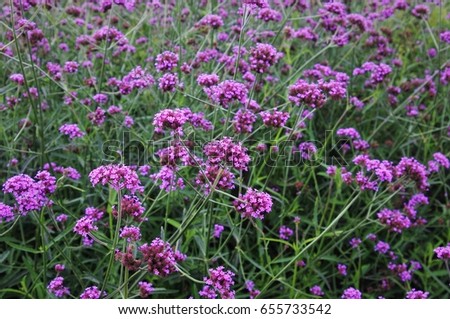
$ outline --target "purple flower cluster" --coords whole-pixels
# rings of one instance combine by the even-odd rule
[[[202,28],[209,27],[213,29],[219,29],[222,25],[223,27],[224,23],[222,17],[218,15],[213,14],[209,14],[205,16],[195,24],[196,29],[197,28]]]
[[[154,78],[145,70],[140,66],[138,66],[133,69],[120,81],[116,84],[118,87],[121,94],[126,95],[130,94],[134,89],[141,89],[148,88],[156,83],[155,82]]]
[[[242,218],[251,218],[264,219],[264,214],[271,212],[273,204],[272,199],[269,194],[249,188],[245,195],[240,195],[239,198],[234,201],[233,204],[236,210],[241,214]]]
[[[201,73],[197,78],[197,82],[199,85],[207,88],[215,85],[219,83],[219,76],[215,74],[209,74]]]
[[[102,297],[106,297],[107,295],[105,291],[102,292],[97,286],[90,286],[92,287],[87,287],[84,291],[80,296],[80,299],[99,299]]]
[[[277,63],[279,59],[283,56],[282,53],[277,52],[276,48],[269,44],[263,43],[258,43],[255,47],[251,47],[249,61],[250,65],[250,69],[258,73],[266,73],[270,67]]]
[[[214,225],[213,237],[216,238],[220,238],[221,234],[224,230],[225,229],[223,225],[217,224]]]
[[[238,170],[247,170],[250,159],[247,153],[247,147],[242,146],[241,142],[235,144],[232,139],[228,137],[225,137],[220,140],[214,140],[208,143],[204,146],[203,151],[204,155],[207,156],[207,165],[213,166],[217,166],[221,164],[226,164],[231,166]]]
[[[151,273],[155,275],[163,277],[177,271],[176,263],[182,261],[187,257],[178,251],[174,251],[168,242],[164,242],[161,238],[156,238],[149,244],[146,243],[142,245],[137,249],[142,253],[142,261],[147,264],[147,270]]]
[[[311,295],[312,294],[316,296],[323,296],[324,294],[324,292],[323,292],[321,287],[317,285],[316,285],[310,288]]]
[[[253,125],[256,120],[256,116],[251,110],[247,109],[239,109],[236,113],[233,119],[233,124],[234,130],[238,133],[251,133],[253,130]]]
[[[161,72],[169,72],[171,71],[177,66],[179,58],[178,55],[170,51],[165,51],[162,53],[157,55],[156,60],[155,66],[158,71]]]
[[[212,130],[212,124],[210,121],[206,120],[203,113],[195,113],[186,107],[182,109],[165,109],[159,112],[154,116],[153,120],[153,124],[155,127],[155,133],[163,134],[165,129],[171,130],[171,135],[183,135],[183,128],[184,124],[188,123],[197,128],[200,128],[206,131]]]
[[[450,243],[448,243],[447,246],[439,247],[435,248],[434,251],[435,252],[438,259],[446,260],[450,260]]]
[[[231,289],[234,284],[233,278],[235,275],[231,270],[225,270],[224,266],[220,266],[214,269],[209,269],[210,276],[204,278],[205,285],[201,291],[199,291],[199,295],[203,298],[211,299],[215,299],[219,296],[223,299],[234,299],[235,295],[235,291]]]
[[[44,207],[52,205],[52,201],[47,198],[47,196],[55,192],[56,188],[56,178],[46,171],[41,171],[36,174],[35,179],[25,174],[16,175],[8,179],[3,185],[3,192],[7,194],[12,194],[16,202],[14,209],[18,211],[21,215],[25,215],[29,212],[39,210]],[[5,204],[2,208],[2,213],[4,220],[13,220],[9,210]]]
[[[248,290],[250,295],[250,299],[254,299],[260,294],[260,290],[256,289],[255,288],[255,284],[254,282],[250,280],[246,280],[245,285],[246,289]]]
[[[272,112],[268,111],[264,111],[259,113],[263,121],[264,125],[277,128],[285,126],[290,116],[291,115],[287,112],[278,111],[275,108]]]
[[[77,124],[64,124],[59,128],[59,132],[62,134],[69,136],[70,139],[80,138],[84,136],[86,134],[85,133],[81,131]]]
[[[245,85],[236,81],[232,80],[226,80],[216,85],[204,89],[210,99],[214,102],[226,108],[235,101],[242,103],[246,103],[248,96],[248,90]]]
[[[172,73],[166,73],[158,80],[159,82],[159,88],[160,88],[162,92],[173,92],[175,91],[178,84],[178,77],[176,74]]]
[[[122,214],[122,218],[127,216],[131,218],[135,221],[137,222],[141,222],[147,220],[142,217],[142,216],[145,210],[145,209],[138,197],[134,196],[124,195],[121,199],[120,201]],[[112,210],[113,215],[117,217],[118,214],[117,207],[114,206]]]
[[[126,238],[127,241],[130,242],[134,241],[135,242],[140,240],[141,239],[141,235],[140,228],[132,225],[130,226],[126,226],[122,228],[119,236],[122,238]]]
[[[167,165],[163,165],[157,173],[150,175],[150,178],[156,182],[160,181],[161,183],[159,187],[167,192],[174,191],[178,189],[184,189],[185,185],[183,180],[181,177],[177,177],[177,173],[178,168]]]
[[[98,184],[104,185],[108,184],[117,191],[124,189],[129,190],[132,194],[143,191],[139,178],[137,174],[134,170],[127,166],[120,164],[119,165],[113,164],[108,164],[110,165],[101,166],[95,169],[90,172],[89,177],[91,182],[94,187]]]
[[[61,298],[65,296],[70,294],[70,292],[69,288],[64,286],[64,278],[60,276],[57,276],[48,284],[47,289],[49,292],[59,298]]]
[[[427,299],[429,295],[429,292],[425,292],[421,290],[416,290],[414,287],[412,290],[408,291],[405,298],[408,299]]]
[[[284,225],[282,225],[279,230],[279,235],[280,239],[284,240],[288,240],[291,238],[294,233],[294,231],[290,228]]]
[[[356,76],[361,75],[366,73],[370,73],[370,78],[364,83],[368,87],[374,87],[378,84],[382,83],[386,78],[392,71],[392,68],[388,65],[383,63],[377,64],[373,62],[366,62],[359,68],[355,68],[352,75]]]
[[[9,222],[15,219],[14,218],[13,208],[1,202],[0,203],[0,223],[5,222]]]
[[[341,297],[343,299],[360,299],[362,298],[362,294],[359,290],[354,288],[355,287],[350,287],[346,289],[345,289]]]
[[[325,103],[327,99],[325,95],[321,89],[320,89],[318,84],[311,84],[305,81],[306,80],[299,79],[296,83],[288,87],[288,99],[296,105],[304,104],[312,108],[321,108]]]
[[[151,283],[145,282],[146,281],[142,281],[138,283],[140,296],[142,298],[147,298],[154,290],[154,289]]]

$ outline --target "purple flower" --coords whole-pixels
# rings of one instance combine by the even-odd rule
[[[275,108],[272,112],[268,111],[264,111],[259,113],[263,121],[264,125],[271,127],[275,127],[278,128],[284,126],[288,120],[290,116],[291,115],[287,112],[278,111]]]
[[[155,126],[155,133],[163,133],[164,129],[168,129],[172,130],[172,134],[176,134],[183,135],[182,127],[188,120],[185,114],[187,113],[181,109],[165,109],[155,114],[153,121],[153,125]]]
[[[67,61],[64,66],[63,70],[67,73],[75,73],[79,70],[78,69],[79,64],[77,62],[73,61]]]
[[[220,140],[214,140],[205,145],[203,149],[203,153],[207,156],[207,164],[215,166],[224,163],[230,165],[238,170],[242,170],[246,171],[248,168],[248,163],[250,162],[250,158],[247,153],[247,147],[242,146],[241,142],[235,144],[230,137],[225,137]]]
[[[222,231],[223,233],[224,227],[224,226],[219,224],[215,224],[214,227],[213,237],[218,238],[220,238]]]
[[[168,71],[172,71],[177,65],[179,60],[178,55],[172,52],[168,51],[164,51],[163,53],[157,55],[156,60],[155,66],[156,68],[159,72]]]
[[[260,10],[259,11],[257,17],[257,18],[266,22],[272,21],[279,22],[281,21],[283,17],[281,13],[277,11],[270,8],[264,8]]]
[[[121,200],[121,203],[122,215],[131,217],[135,222],[141,222],[147,220],[141,216],[144,214],[145,209],[139,199],[135,196],[124,195]],[[112,211],[112,212],[115,217],[117,217],[118,213],[117,209],[114,205]]]
[[[209,14],[205,16],[198,22],[194,24],[196,28],[206,27],[210,27],[213,29],[217,29],[224,25],[223,18],[218,15],[213,14]]]
[[[378,252],[382,254],[386,254],[389,250],[390,249],[390,245],[387,243],[382,241],[378,241],[374,248],[374,251]]]
[[[89,177],[91,182],[94,187],[98,184],[104,185],[108,184],[117,191],[123,189],[127,189],[133,194],[136,192],[142,192],[143,188],[141,185],[139,178],[136,172],[129,167],[121,164],[117,165],[113,164],[108,164],[110,165],[101,166],[95,169],[90,172]]]
[[[280,239],[287,240],[294,234],[294,231],[290,228],[284,225],[282,225],[279,230],[279,235]]]
[[[85,237],[92,231],[94,231],[98,230],[98,227],[94,225],[94,220],[88,216],[84,216],[76,222],[75,227],[74,225],[73,231],[82,236]]]
[[[321,288],[320,286],[316,285],[310,288],[310,292],[314,295],[319,296],[323,296],[324,294],[324,293]]]
[[[406,297],[406,299],[427,299],[429,295],[429,292],[425,292],[421,290],[416,290],[414,287],[412,290],[407,292]]]
[[[299,145],[298,149],[302,158],[307,160],[311,160],[313,157],[313,155],[317,153],[317,149],[313,143],[309,142],[304,142]]]
[[[343,299],[361,299],[362,297],[362,295],[360,291],[359,290],[352,287],[350,287],[345,290],[344,291],[341,297]]]
[[[119,89],[121,94],[125,95],[130,94],[133,89],[142,89],[147,88],[155,84],[154,78],[145,70],[141,66],[137,66],[137,67],[133,69],[125,76],[123,78],[118,84]]]
[[[233,102],[237,101],[241,103],[245,103],[248,97],[248,90],[244,84],[231,80],[227,80],[220,83],[209,88],[207,88],[206,92],[211,100],[216,103],[226,108]]]
[[[214,269],[209,269],[210,276],[204,278],[205,285],[201,291],[199,291],[199,295],[203,298],[212,299],[216,299],[219,294],[222,299],[234,299],[235,295],[235,291],[231,288],[234,284],[233,278],[235,275],[231,270],[225,270],[224,266],[220,266]]]
[[[183,180],[181,177],[177,177],[176,171],[179,170],[175,167],[172,167],[167,165],[163,165],[157,173],[150,175],[150,178],[156,181],[162,181],[159,187],[167,192],[175,191],[178,189],[184,189],[185,185]]]
[[[101,291],[97,286],[90,286],[92,287],[87,287],[84,292],[80,295],[80,299],[101,299],[99,298],[104,297],[107,295],[105,291],[104,290],[102,294]]]
[[[215,186],[216,188],[225,190],[229,189],[233,189],[235,187],[234,182],[235,177],[233,173],[231,173],[229,169],[214,165],[207,165],[204,169],[200,170],[196,177],[195,181],[196,185],[201,186],[203,189],[205,194],[209,194],[211,190],[211,186]]]
[[[336,133],[338,136],[342,136],[353,140],[361,138],[359,133],[356,129],[352,128],[339,128]]]
[[[352,238],[349,243],[350,243],[351,247],[353,248],[357,248],[362,242],[363,241],[359,238]]]
[[[15,219],[14,218],[13,208],[1,202],[0,203],[0,224],[3,222],[9,222]]]
[[[54,294],[56,297],[61,298],[65,296],[63,295],[67,295],[71,294],[69,288],[65,287],[64,284],[64,278],[60,276],[58,276],[55,278],[48,284],[47,289],[50,293]]]
[[[326,97],[322,91],[317,84],[310,84],[300,78],[296,83],[288,87],[288,99],[296,105],[304,104],[312,108],[320,108],[324,105],[326,101]]]
[[[58,273],[63,271],[65,270],[65,266],[62,264],[56,264],[54,268],[57,273],[58,271]]]
[[[430,10],[428,6],[424,4],[418,4],[413,8],[411,12],[413,16],[414,16],[417,18],[421,18],[426,19],[430,13]]]
[[[16,208],[20,214],[25,215],[29,212],[39,210],[45,206],[51,205],[52,201],[45,196],[55,192],[56,188],[56,178],[52,176],[46,171],[39,171],[35,177],[37,181],[36,181],[29,176],[24,174],[17,175],[10,178],[3,184],[3,189],[4,193],[11,193],[14,197],[17,203]],[[4,215],[9,215],[6,208],[4,208]]]
[[[347,276],[347,266],[343,264],[338,264],[337,267],[339,273],[344,276]]]
[[[435,252],[438,259],[446,260],[450,260],[450,243],[448,243],[447,246],[443,247],[438,247],[434,249],[434,253]]]
[[[120,236],[122,238],[126,238],[128,242],[137,241],[138,241],[141,239],[141,235],[140,228],[132,225],[130,226],[126,226],[121,229]]]
[[[93,125],[100,126],[105,122],[106,118],[105,110],[99,107],[97,107],[95,111],[88,114],[88,118]]]
[[[398,233],[402,233],[403,229],[410,228],[412,224],[410,219],[398,210],[390,210],[386,208],[380,211],[377,215],[378,219],[382,224],[387,226],[390,230]]]
[[[233,119],[233,126],[236,132],[239,133],[251,133],[253,130],[253,124],[256,120],[256,115],[251,111],[247,109],[239,109],[236,113]]]
[[[152,284],[145,281],[142,281],[138,283],[140,296],[142,298],[147,298],[154,290]]]
[[[219,83],[219,76],[215,74],[203,74],[205,73],[201,74],[197,77],[197,82],[200,86],[207,87],[207,88],[215,85]]]
[[[246,280],[245,285],[246,289],[249,291],[250,295],[250,299],[254,299],[260,294],[260,290],[256,289],[255,290],[255,285],[253,281],[249,280]]]
[[[174,92],[178,84],[178,77],[176,74],[170,73],[165,73],[159,80],[159,88],[164,92]]]
[[[20,85],[24,85],[25,82],[24,77],[22,74],[18,73],[19,74],[11,74],[9,78],[12,81]]]
[[[249,59],[250,65],[250,69],[258,73],[266,73],[272,65],[273,66],[282,56],[282,54],[277,52],[276,48],[269,44],[262,43],[258,43],[255,47],[250,48],[250,55]]]
[[[237,211],[241,214],[242,218],[253,218],[264,219],[264,213],[270,213],[273,205],[272,200],[269,194],[262,192],[249,188],[245,195],[240,195],[238,199],[233,202],[233,204]]]
[[[59,128],[59,132],[62,134],[69,136],[70,139],[80,138],[84,136],[86,134],[80,130],[77,124],[64,124]]]
[[[165,242],[159,238],[155,238],[150,244],[144,244],[137,249],[142,253],[143,257],[142,258],[143,262],[147,264],[147,270],[151,273],[155,275],[163,277],[177,271],[176,263],[184,260],[186,256],[177,251],[174,251],[168,242]]]

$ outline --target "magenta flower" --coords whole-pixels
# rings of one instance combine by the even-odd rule
[[[129,190],[132,194],[143,191],[139,178],[136,172],[129,167],[121,164],[118,165],[114,164],[108,164],[110,165],[101,166],[91,171],[89,177],[91,182],[94,187],[98,184],[104,185],[108,184],[117,191],[124,189]]]
[[[129,242],[135,241],[135,242],[140,240],[141,239],[141,235],[140,228],[132,225],[130,226],[126,226],[122,228],[119,236],[122,238],[127,238],[125,239]]]
[[[324,293],[321,288],[320,286],[316,285],[310,288],[310,292],[314,295],[319,296],[323,296],[324,294]]]
[[[241,214],[242,218],[253,218],[264,219],[264,213],[271,213],[273,203],[271,198],[269,194],[262,192],[249,188],[245,195],[240,195],[238,199],[233,202],[235,209]]]
[[[171,71],[177,66],[178,62],[178,55],[170,51],[166,51],[162,53],[157,55],[156,60],[155,66],[158,71],[160,72]]]
[[[258,73],[266,73],[270,67],[277,63],[279,59],[284,55],[277,52],[276,48],[269,44],[262,43],[258,43],[255,47],[250,48],[250,58],[249,56],[250,69]]]
[[[106,297],[107,294],[104,290],[102,294],[101,290],[96,286],[90,286],[92,287],[87,287],[84,292],[80,295],[80,299],[99,299],[102,297]]]
[[[219,296],[223,299],[234,299],[235,295],[235,291],[231,288],[234,284],[233,278],[235,275],[231,270],[225,270],[224,266],[220,266],[214,269],[209,269],[210,276],[204,278],[205,285],[201,291],[199,291],[199,295],[203,298],[211,299],[215,299]]]
[[[450,260],[450,243],[448,243],[447,246],[439,247],[435,248],[434,251],[435,252],[438,259],[446,260]]]
[[[425,292],[421,290],[417,290],[414,288],[410,291],[408,291],[405,298],[408,299],[427,299],[429,295],[429,292]]]
[[[352,287],[345,289],[341,297],[343,299],[361,299],[362,297],[362,295],[360,291],[359,290]]]
[[[69,288],[65,287],[64,284],[64,278],[60,276],[59,276],[55,278],[48,284],[47,289],[49,292],[59,298],[65,297],[63,296],[71,294]]]
[[[77,124],[64,124],[59,128],[59,132],[62,134],[69,136],[70,139],[80,138],[84,136],[86,134],[80,130]]]
[[[140,296],[142,298],[147,298],[154,290],[152,284],[145,281],[142,281],[138,283]]]
[[[162,277],[166,276],[174,272],[177,272],[176,263],[185,260],[187,257],[178,251],[174,251],[168,242],[165,242],[159,238],[155,238],[150,244],[144,244],[137,249],[143,254],[142,261],[147,264],[147,269],[149,272]]]

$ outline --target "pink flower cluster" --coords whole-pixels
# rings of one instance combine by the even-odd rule
[[[234,299],[235,295],[235,291],[231,289],[234,284],[233,278],[235,275],[231,270],[225,270],[224,266],[220,266],[214,269],[209,269],[210,276],[204,278],[205,285],[201,291],[199,291],[199,295],[203,298],[211,299],[215,299],[219,296],[223,299]]]
[[[163,277],[177,271],[176,264],[186,259],[185,255],[178,251],[173,250],[169,243],[165,242],[161,238],[156,238],[149,244],[145,244],[141,245],[138,249],[142,254],[142,261],[147,264],[147,270],[151,273],[155,275]]]
[[[234,201],[233,204],[236,210],[241,214],[242,218],[251,218],[264,219],[265,213],[270,213],[272,209],[273,204],[272,199],[269,194],[249,188],[245,195],[240,195],[239,198]]]
[[[95,169],[90,172],[89,177],[91,182],[94,187],[98,184],[105,185],[109,185],[117,191],[125,189],[129,190],[132,194],[143,191],[139,178],[137,174],[134,170],[127,166],[121,164],[117,165],[113,164],[108,164],[110,165],[101,166]]]
[[[52,201],[47,198],[47,196],[55,192],[56,188],[56,178],[46,171],[39,171],[36,175],[34,179],[25,174],[16,175],[8,179],[3,185],[3,192],[7,194],[12,194],[16,202],[14,209],[15,210],[22,215],[26,215],[28,212],[37,211],[43,208],[43,207],[52,205]],[[4,203],[2,207],[2,219],[8,220],[12,220],[11,211]]]

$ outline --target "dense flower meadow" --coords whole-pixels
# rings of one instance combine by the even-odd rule
[[[1,3],[0,29],[0,298],[403,298],[450,298],[450,5],[449,1],[387,0],[349,1],[289,0],[60,0],[9,0]]]

